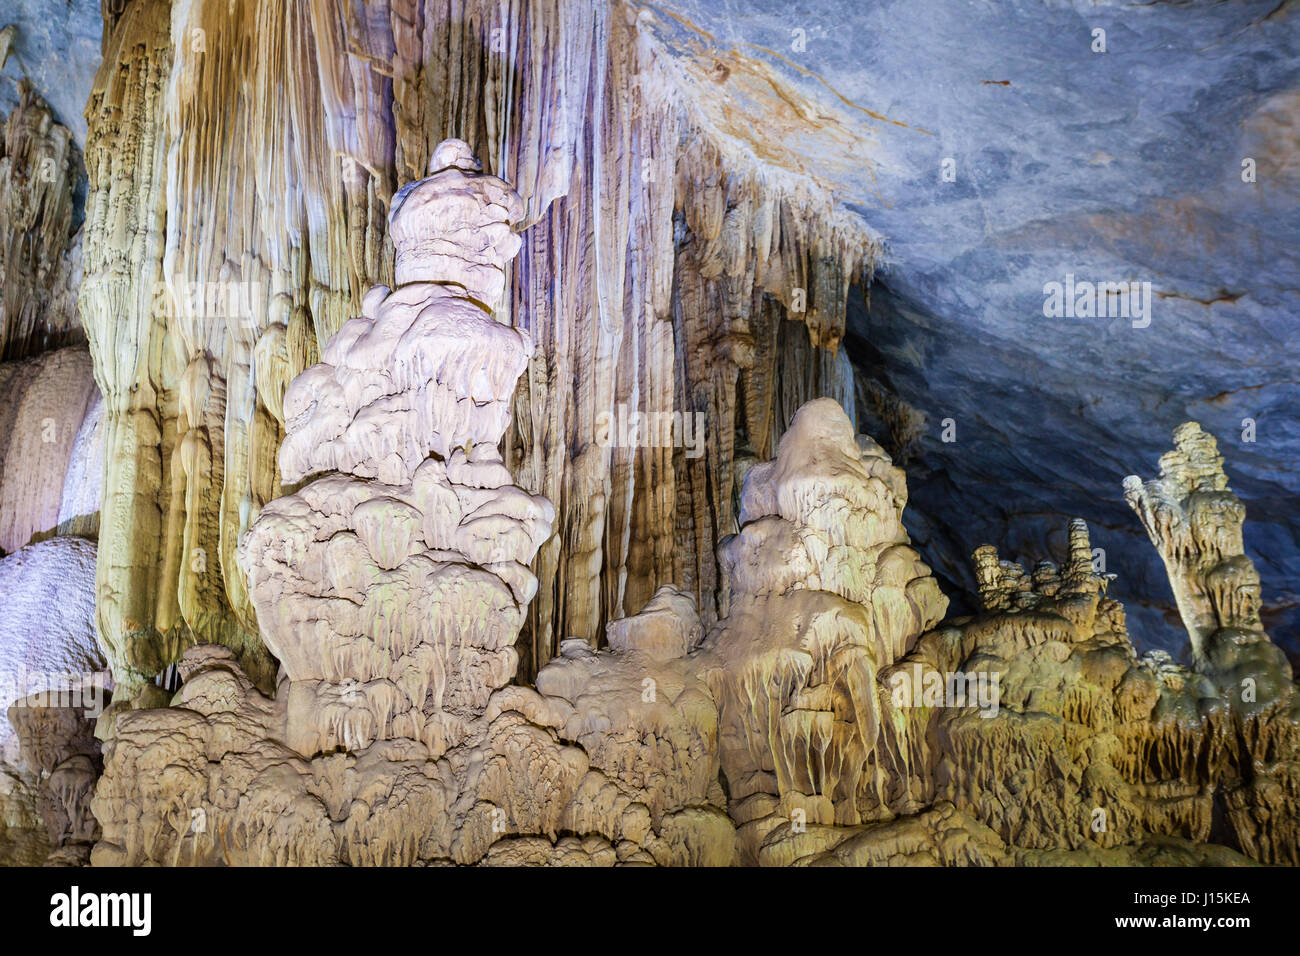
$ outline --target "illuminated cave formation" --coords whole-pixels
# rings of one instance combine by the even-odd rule
[[[853,79],[841,49],[817,75],[729,32],[709,33],[677,9],[612,0],[530,0],[512,7],[433,0],[72,3],[67,31],[101,38],[97,73],[50,73],[58,30],[36,31],[42,0],[24,0],[0,41],[23,75],[1,76],[0,209],[0,863],[82,865],[1027,865],[1300,864],[1300,701],[1292,669],[1300,513],[1285,385],[1264,332],[1293,273],[1261,269],[1258,288],[1208,293],[1132,238],[1167,229],[1174,213],[1152,200],[1139,222],[1069,205],[1076,189],[1123,204],[1109,153],[1065,185],[1037,168],[1058,118],[1033,99],[1014,155],[973,156],[988,236],[967,234],[965,172],[945,180],[930,124],[956,143],[1001,110],[1002,82],[977,81],[967,121],[903,83],[889,116],[836,89]],[[1056,259],[1156,274],[1153,321],[1073,317],[1017,309],[1027,283],[1059,286]],[[1242,146],[1266,158],[1295,144],[1284,78],[1252,90]],[[910,45],[947,27],[900,13],[893,40],[872,41],[883,85],[921,60]],[[1213,208],[1208,185],[1177,214],[1273,235],[1272,213]],[[1232,52],[1295,39],[1244,37],[1217,4],[1194,17]],[[1003,162],[1034,182],[1060,221],[1031,217]],[[1263,208],[1296,211],[1297,177],[1282,164]],[[1010,18],[988,37],[996,50],[1035,25]],[[1256,449],[1256,423],[1282,438]],[[848,16],[860,36],[880,14]]]

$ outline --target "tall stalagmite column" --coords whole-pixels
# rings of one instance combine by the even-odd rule
[[[1179,426],[1173,434],[1174,448],[1159,459],[1160,476],[1145,483],[1136,475],[1124,479],[1125,498],[1140,518],[1165,565],[1177,606],[1189,636],[1194,660],[1201,665],[1210,661],[1214,636],[1225,630],[1261,633],[1259,575],[1244,551],[1242,528],[1246,509],[1229,487],[1215,438],[1193,421]]]
[[[552,527],[553,506],[513,485],[498,446],[510,422],[510,402],[532,349],[526,335],[490,317],[505,290],[505,267],[521,245],[511,228],[523,215],[519,196],[498,178],[481,174],[467,143],[449,139],[434,150],[429,177],[404,187],[395,197],[390,226],[396,252],[397,288],[375,287],[365,298],[362,317],[348,321],[323,351],[323,361],[294,379],[284,398],[288,434],[280,452],[280,470],[288,481],[307,481],[297,492],[266,505],[240,544],[239,554],[266,642],[289,678],[287,742],[306,757],[341,746],[361,750],[377,739],[421,740],[435,758],[464,740],[469,722],[482,713],[492,692],[514,678],[519,658],[513,646],[538,583],[528,567]]]

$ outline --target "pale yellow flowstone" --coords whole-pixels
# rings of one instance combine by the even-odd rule
[[[282,664],[273,696],[255,687],[230,648],[206,643],[184,653],[181,688],[167,709],[118,708],[102,723],[106,765],[91,806],[103,829],[93,864],[986,865],[1297,863],[1298,705],[1287,661],[1258,626],[1258,583],[1240,549],[1242,513],[1208,435],[1184,425],[1156,483],[1125,485],[1162,549],[1187,526],[1200,554],[1181,588],[1206,597],[1214,620],[1197,616],[1198,670],[1135,654],[1107,577],[1093,573],[1087,526],[1072,521],[1067,563],[1024,570],[985,546],[974,553],[983,611],[941,624],[948,604],[902,527],[906,477],[830,398],[803,405],[770,460],[747,470],[736,532],[717,546],[724,582],[717,623],[707,626],[691,593],[660,587],[640,613],[610,623],[606,650],[568,639],[529,687],[511,684],[519,660],[513,646],[538,582],[529,569],[556,516],[550,501],[516,487],[498,449],[532,344],[524,333],[493,320],[522,205],[504,181],[482,174],[464,142],[447,141],[434,150],[429,176],[401,190],[392,212],[398,286],[377,288],[284,395],[281,471],[300,486],[260,510],[237,550],[266,645]]]

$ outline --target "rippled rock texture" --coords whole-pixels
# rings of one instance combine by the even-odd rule
[[[1293,670],[1300,555],[1295,400],[1300,19],[1290,5],[1073,3],[1005,8],[936,0],[730,6],[711,0],[527,0],[513,5],[439,0],[18,0],[0,29],[0,678],[29,658],[86,672],[112,668],[114,702],[60,699],[25,684],[2,700],[12,730],[0,775],[0,859],[78,863],[840,864],[1297,863],[1297,706]]]

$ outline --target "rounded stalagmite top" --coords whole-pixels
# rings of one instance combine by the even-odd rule
[[[513,228],[523,217],[524,206],[518,194],[503,180],[480,172],[481,165],[466,142],[451,138],[436,146],[429,163],[430,175],[403,187],[394,198],[388,222],[395,250],[395,276],[398,287],[423,281],[462,286],[466,295],[490,311],[497,307],[505,290],[505,267],[522,245]]]

